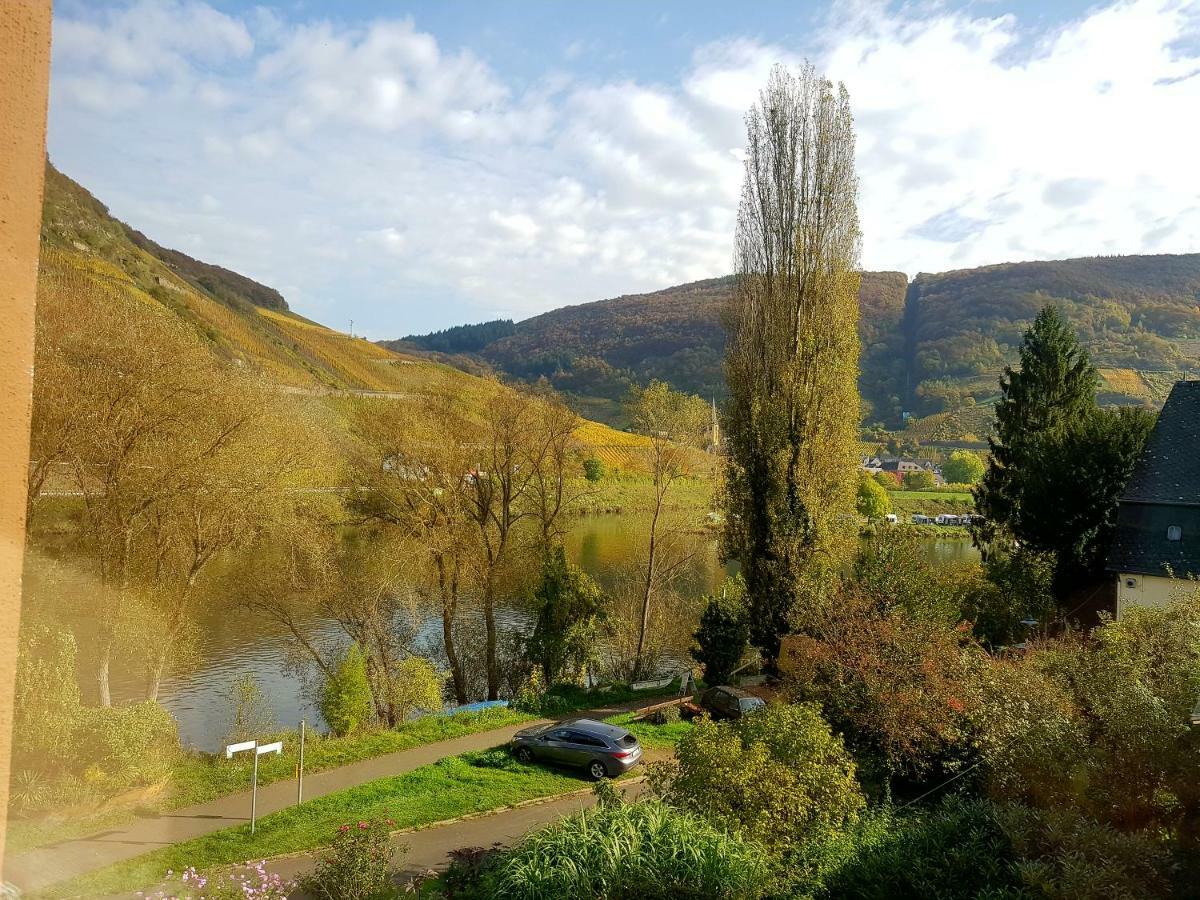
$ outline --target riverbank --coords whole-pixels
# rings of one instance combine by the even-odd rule
[[[587,785],[579,772],[518,763],[502,745],[510,738],[516,727],[476,735],[477,740],[491,744],[485,749],[474,749],[325,795],[263,815],[253,836],[244,824],[221,828],[105,867],[29,894],[49,898],[109,895],[158,883],[168,871],[178,872],[190,866],[208,870],[244,861],[305,852],[329,844],[339,824],[368,819],[391,819],[396,829],[413,829],[459,817],[512,807],[533,799],[564,795]],[[670,750],[690,725],[678,721],[658,726],[648,722],[634,722],[632,711],[614,712],[610,706],[605,719],[631,729],[647,749],[662,754]]]
[[[595,482],[583,481],[574,486],[579,495],[570,510],[577,515],[628,514],[648,513],[653,511],[655,501],[654,484],[649,476],[626,474],[610,474]],[[664,504],[667,509],[695,514],[699,524],[712,508],[716,493],[717,480],[706,477],[680,478],[669,487]]]

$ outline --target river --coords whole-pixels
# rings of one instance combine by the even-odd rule
[[[319,724],[319,714],[306,701],[300,676],[286,666],[292,639],[278,623],[245,609],[221,606],[204,609],[199,616],[198,662],[184,673],[167,677],[161,685],[160,700],[177,720],[183,744],[205,750],[217,750],[223,742],[231,706],[229,696],[234,683],[248,674],[256,680],[280,727],[291,727],[303,717]],[[637,514],[606,514],[576,518],[564,541],[569,557],[608,590],[615,589],[645,537],[647,522]],[[725,577],[714,532],[697,531],[687,536],[691,557],[680,578],[677,589],[683,597],[695,599],[711,592]],[[137,660],[116,660],[112,670],[113,702],[141,700],[145,683]],[[929,540],[926,545],[932,558],[949,561],[972,558],[976,553],[966,540]],[[315,617],[303,624],[308,634],[319,643],[341,639],[335,625]],[[528,616],[523,609],[512,607],[501,610],[498,617],[503,629],[527,628]],[[435,644],[441,627],[434,609],[425,610],[420,632]],[[89,648],[80,640],[80,660],[85,701],[94,690],[88,667]],[[686,646],[680,645],[667,658],[686,660]],[[63,590],[83,590],[81,585],[62,584]]]

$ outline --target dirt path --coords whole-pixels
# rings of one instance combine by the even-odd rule
[[[5,859],[5,879],[25,891],[33,891],[157,849],[248,822],[251,796],[248,791],[229,795],[202,804],[140,818],[127,825],[82,838],[58,842]],[[517,731],[535,723],[525,722],[367,759],[305,777],[304,794],[307,801],[385,777],[398,775],[464,752],[485,750],[510,740]],[[296,785],[289,780],[259,787],[256,812],[260,818],[295,804]],[[636,702],[574,713],[568,717],[606,717],[653,702],[654,698],[644,698]]]

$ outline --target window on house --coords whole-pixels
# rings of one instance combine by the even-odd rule
[[[1167,541],[1181,541],[1182,537],[1182,531],[1181,526],[1175,525],[1169,525],[1167,531]]]

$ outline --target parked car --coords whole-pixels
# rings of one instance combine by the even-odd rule
[[[620,775],[637,765],[642,756],[642,749],[636,738],[627,729],[594,720],[582,718],[523,729],[516,734],[510,744],[511,751],[517,760],[527,764],[537,760],[584,769],[593,780]]]
[[[701,705],[715,719],[723,718],[737,719],[766,705],[763,699],[738,688],[727,686],[719,686],[708,689],[701,697]]]

